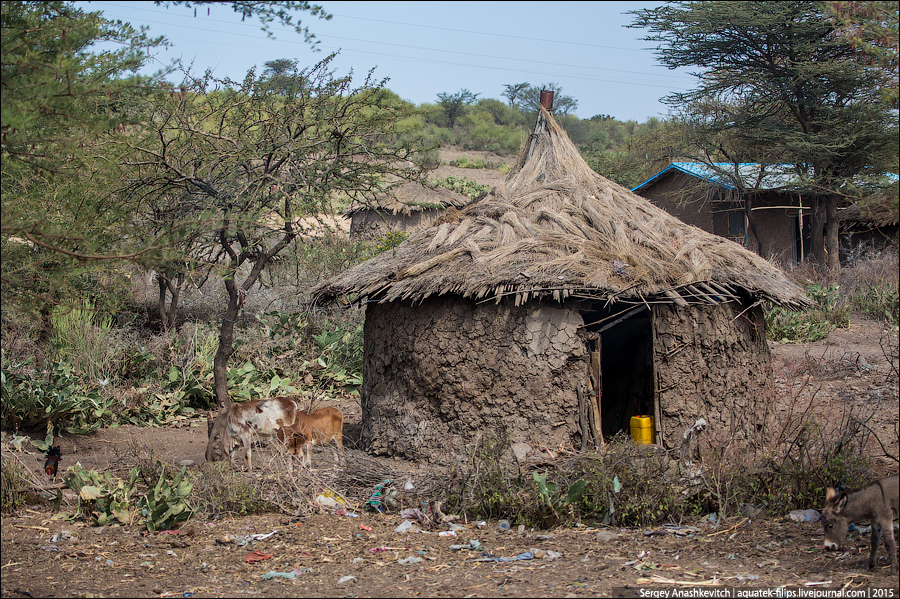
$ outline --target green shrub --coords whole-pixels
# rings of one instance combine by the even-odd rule
[[[116,523],[127,525],[132,523],[135,510],[131,503],[140,474],[140,468],[132,468],[127,481],[120,480],[113,482],[110,472],[99,473],[93,470],[84,469],[79,462],[68,468],[65,478],[66,485],[78,494],[78,501],[74,517],[82,517],[97,526],[104,526]]]
[[[156,484],[148,488],[147,493],[137,502],[137,508],[148,530],[152,532],[172,529],[190,518],[194,511],[187,500],[193,487],[186,474],[186,466],[172,476],[161,461],[158,465],[159,473],[159,478]]]
[[[58,306],[51,317],[52,329],[52,346],[55,359],[72,365],[72,367],[84,373],[89,380],[109,379],[110,360],[108,359],[106,339],[112,327],[112,317],[99,315],[89,300],[85,300],[80,307],[67,308]]]
[[[16,429],[43,427],[53,424],[58,429],[65,429],[71,432],[84,432],[96,429],[113,421],[115,399],[103,397],[97,390],[84,388],[79,377],[75,375],[71,366],[65,363],[54,364],[47,375],[47,380],[35,377],[35,373],[30,367],[30,360],[20,364],[9,364],[4,351],[0,376],[0,422],[5,427]]]
[[[408,233],[404,231],[389,231],[377,238],[375,252],[380,253],[392,249],[399,245],[409,237]]]
[[[815,306],[804,313],[790,311],[776,306],[766,313],[767,338],[781,342],[797,342],[810,343],[823,339],[836,328],[848,328],[850,321],[850,304],[839,292],[839,285],[825,286],[817,284],[808,284],[806,294],[815,302]]]
[[[435,179],[434,184],[443,187],[460,194],[468,197],[471,199],[475,199],[492,188],[488,185],[484,185],[480,184],[475,181],[458,177],[450,176],[443,179]]]

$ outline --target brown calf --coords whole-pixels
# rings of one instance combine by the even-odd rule
[[[876,554],[882,535],[891,561],[891,574],[898,574],[898,562],[897,547],[893,530],[893,520],[898,517],[900,509],[900,483],[897,475],[875,481],[863,489],[850,494],[839,493],[829,486],[826,491],[826,505],[821,517],[824,524],[825,532],[824,547],[829,550],[837,550],[846,538],[848,527],[851,522],[863,519],[871,519],[871,547],[868,565],[870,570],[874,567]]]
[[[279,397],[270,399],[256,400],[245,403],[233,403],[229,408],[227,415],[226,427],[227,437],[225,444],[225,453],[231,459],[235,448],[240,442],[245,449],[248,471],[252,470],[251,459],[251,445],[253,435],[266,436],[272,436],[279,433],[282,428],[294,425],[297,417],[301,412],[294,400],[286,397]]]
[[[308,467],[311,465],[311,449],[314,444],[325,444],[333,440],[336,444],[339,450],[343,451],[342,436],[343,417],[340,411],[332,407],[326,407],[308,414],[298,412],[294,425],[278,432],[278,440],[287,441],[290,452],[297,456],[298,451]]]

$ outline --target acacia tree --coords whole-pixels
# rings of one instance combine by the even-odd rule
[[[143,134],[128,143],[136,158],[128,163],[130,181],[125,191],[132,201],[147,206],[148,222],[162,209],[182,212],[188,226],[205,223],[190,250],[198,262],[203,260],[224,285],[225,305],[213,367],[216,402],[221,411],[210,431],[207,459],[221,458],[225,412],[230,404],[226,376],[228,362],[235,350],[234,325],[245,300],[271,260],[298,238],[297,219],[307,214],[334,213],[330,203],[337,192],[359,200],[372,199],[385,180],[398,177],[415,181],[425,173],[414,157],[419,148],[399,141],[393,133],[400,120],[413,109],[384,90],[385,80],[375,81],[371,72],[360,87],[351,87],[351,76],[337,77],[330,67],[334,54],[313,67],[290,73],[300,84],[273,88],[268,79],[250,72],[242,82],[217,81],[208,74],[181,92],[160,95],[146,119]]]
[[[152,49],[166,44],[165,38],[149,36],[146,27],[138,30],[125,23],[104,18],[101,12],[88,12],[71,2],[3,1],[2,6],[2,87],[3,109],[0,113],[0,161],[2,192],[1,245],[3,300],[39,314],[49,326],[48,314],[54,305],[92,292],[96,285],[87,282],[100,265],[129,261],[164,272],[173,258],[171,242],[174,230],[157,237],[147,235],[142,222],[134,229],[134,206],[114,193],[119,177],[118,166],[128,149],[119,142],[140,124],[141,112],[137,107],[162,86],[172,66],[149,76],[137,75]],[[307,2],[266,2],[236,0],[227,4],[244,17],[260,17],[265,30],[273,21],[294,27],[311,44],[313,36],[293,18],[298,11],[326,19],[331,16]],[[211,2],[157,1],[156,6],[212,4]],[[94,51],[95,42],[115,41],[113,49]]]
[[[479,94],[470,92],[468,89],[464,89],[454,94],[444,92],[437,94],[438,102],[448,120],[448,127],[452,129],[459,117],[463,116],[468,106],[474,103]]]
[[[658,42],[658,59],[669,68],[699,66],[697,89],[663,98],[697,129],[702,152],[716,153],[723,138],[742,150],[742,159],[770,164],[788,164],[812,203],[810,258],[833,269],[839,268],[837,206],[846,199],[860,176],[886,171],[895,162],[898,149],[897,120],[882,97],[882,88],[887,82],[884,70],[868,65],[844,38],[836,34],[831,16],[819,2],[793,0],[780,2],[675,2],[658,8],[633,11],[636,20],[629,26],[647,28],[652,32],[644,40]]]

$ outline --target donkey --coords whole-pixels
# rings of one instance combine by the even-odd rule
[[[828,550],[837,550],[844,541],[851,522],[863,519],[871,519],[871,547],[868,568],[872,569],[875,565],[875,557],[883,535],[885,546],[891,560],[891,574],[898,574],[898,562],[897,547],[893,530],[893,520],[897,518],[900,511],[900,483],[897,475],[875,481],[863,489],[849,494],[828,487],[826,491],[826,503],[821,518],[824,524],[825,534],[824,547]]]

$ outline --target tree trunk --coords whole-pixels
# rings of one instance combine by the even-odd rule
[[[758,229],[752,210],[752,195],[744,193],[743,195],[744,203],[744,210],[748,225],[757,245],[757,254],[764,258],[766,257],[766,250],[762,237],[759,233]]]
[[[810,218],[810,246],[809,257],[810,261],[820,265],[826,265],[826,253],[824,232],[827,218],[824,203],[820,197],[814,196],[812,199],[812,207]]]
[[[174,280],[162,273],[157,274],[157,280],[159,288],[158,305],[158,310],[162,323],[163,330],[168,331],[175,327],[175,316],[180,296],[180,292],[183,287],[185,279],[184,273],[180,272],[174,275]],[[168,308],[166,308],[166,301],[167,293],[172,295],[172,299]]]
[[[835,283],[840,271],[839,224],[837,212],[837,202],[835,196],[829,195],[824,199],[826,216],[825,231],[825,243],[827,250],[827,258],[828,276],[831,283]]]
[[[219,344],[214,359],[213,367],[214,381],[214,394],[219,412],[214,422],[208,431],[209,435],[205,456],[207,461],[216,461],[221,459],[225,456],[226,422],[225,416],[232,402],[228,396],[227,383],[227,368],[229,360],[234,351],[234,326],[240,307],[239,299],[240,295],[233,277],[225,277],[225,284],[228,295],[228,304],[220,327]]]

